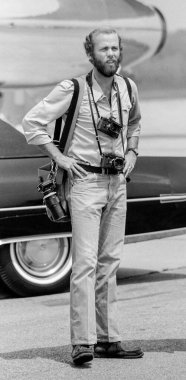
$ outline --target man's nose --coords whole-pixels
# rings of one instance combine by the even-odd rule
[[[108,57],[113,57],[114,53],[112,49],[110,49],[112,48],[108,49],[107,53]]]

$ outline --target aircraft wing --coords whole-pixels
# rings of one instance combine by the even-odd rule
[[[124,49],[123,67],[130,67],[138,62],[151,56],[164,44],[166,29],[163,17],[155,8],[146,5],[139,1],[133,0],[77,0],[52,0],[44,2],[40,0],[2,0],[0,20],[0,87],[5,88],[18,88],[38,86],[57,83],[63,79],[80,75],[88,70],[89,66],[87,58],[84,51],[83,44],[86,35],[95,28],[105,25],[115,27],[123,39]]]
[[[52,0],[43,2],[43,0],[1,0],[0,31],[0,118],[20,128],[21,121],[25,113],[50,91],[51,87],[61,80],[78,76],[90,69],[90,65],[84,51],[83,44],[86,35],[92,30],[100,26],[111,26],[116,29],[122,38],[124,52],[121,67],[128,71],[133,66],[157,53],[164,44],[166,37],[166,24],[162,15],[157,9],[148,6],[137,0],[77,0]]]

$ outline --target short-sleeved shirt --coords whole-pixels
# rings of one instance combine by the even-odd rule
[[[90,91],[91,102],[96,126],[100,117],[113,118],[118,124],[120,121],[118,106],[116,81],[117,82],[120,94],[123,122],[123,127],[122,132],[126,150],[126,144],[127,138],[140,135],[140,122],[141,116],[140,112],[137,87],[135,83],[130,79],[132,90],[132,98],[130,102],[128,90],[124,80],[120,75],[115,75],[113,82],[110,102],[105,95],[96,80],[93,72],[92,77],[92,86],[94,101]],[[47,128],[49,124],[61,116],[67,113],[73,95],[74,85],[71,80],[64,80],[56,86],[52,92],[38,104],[28,112],[23,121],[23,126],[26,138],[28,143],[38,145],[46,144],[52,141],[51,133],[49,134]],[[89,88],[85,80],[83,96],[78,115],[75,128],[70,146],[67,155],[76,159],[76,160],[85,162],[95,166],[100,166],[101,159],[92,118],[88,96]],[[102,152],[115,154],[124,157],[121,135],[115,139],[98,130],[98,134]],[[96,110],[95,103],[98,106],[99,117]]]

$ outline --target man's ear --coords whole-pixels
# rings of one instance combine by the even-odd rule
[[[88,58],[90,63],[93,64],[94,64],[94,60],[91,54],[88,54]]]

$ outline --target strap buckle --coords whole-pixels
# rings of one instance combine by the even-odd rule
[[[108,175],[112,173],[111,172],[110,168],[100,168],[102,169],[102,173],[100,174],[104,175]]]
[[[58,146],[59,148],[59,140],[55,140],[54,138],[53,142],[57,148]]]

